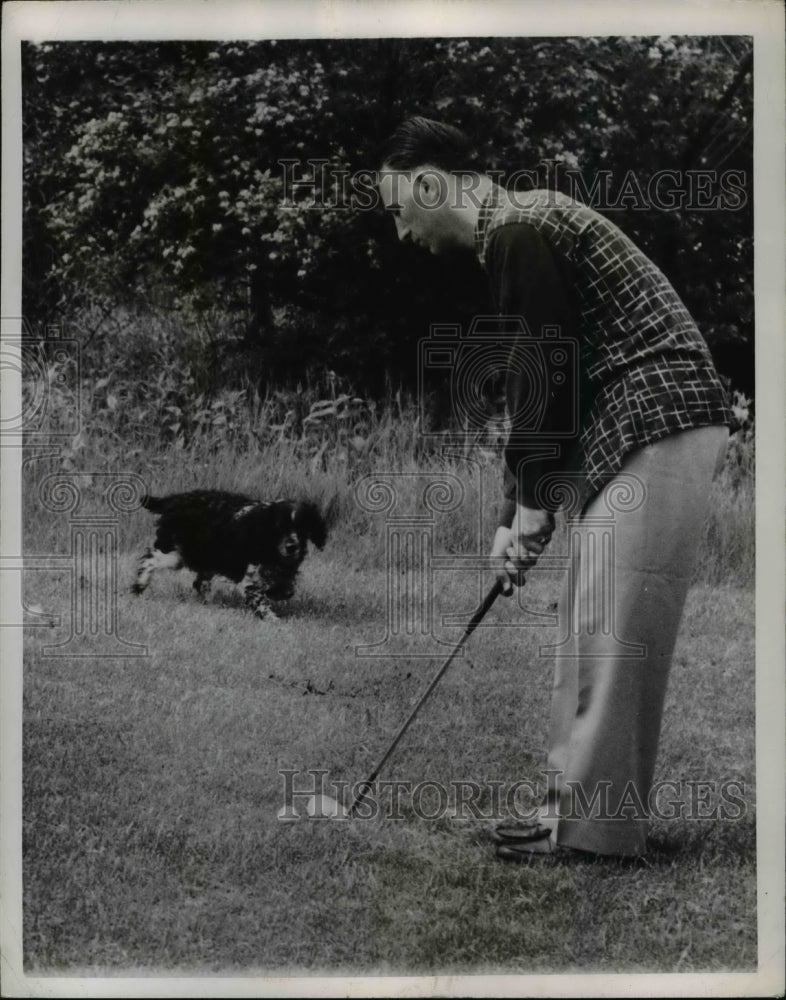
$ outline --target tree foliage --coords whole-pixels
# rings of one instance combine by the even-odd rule
[[[210,321],[215,360],[228,383],[252,372],[257,382],[293,381],[313,370],[332,369],[373,393],[389,379],[414,385],[417,342],[435,320],[461,322],[486,309],[484,278],[472,262],[426,258],[397,246],[393,229],[378,209],[357,207],[370,190],[356,174],[375,169],[374,150],[385,135],[407,114],[422,113],[456,123],[477,139],[481,160],[507,175],[529,170],[558,188],[592,194],[600,180],[607,186],[598,208],[609,213],[667,272],[699,323],[722,367],[749,391],[752,379],[752,108],[750,39],[740,38],[612,38],[401,39],[158,43],[52,43],[24,45],[24,309],[32,323],[73,322],[87,307],[175,310],[185,325]],[[329,182],[323,199],[306,186],[291,190],[285,177],[307,179],[317,171]],[[653,204],[653,192],[671,195],[673,206]]]

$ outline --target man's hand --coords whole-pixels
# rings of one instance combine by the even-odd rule
[[[553,515],[548,511],[518,506],[510,529],[503,527],[497,529],[491,553],[491,562],[502,588],[502,592],[506,597],[512,594],[514,586],[520,586],[525,582],[524,572],[533,566],[551,539],[555,524]]]

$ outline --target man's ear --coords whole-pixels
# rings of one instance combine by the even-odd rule
[[[426,166],[416,170],[413,186],[413,199],[419,206],[431,209],[445,203],[447,199],[447,184],[446,179],[440,171],[433,167]]]

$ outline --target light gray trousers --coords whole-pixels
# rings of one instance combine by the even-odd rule
[[[602,854],[643,855],[646,850],[648,811],[669,671],[694,561],[708,508],[711,482],[725,455],[727,428],[712,426],[678,433],[628,455],[618,476],[601,491],[570,526],[572,559],[564,584],[559,607],[563,638],[555,647],[556,658],[548,758],[549,789],[541,818],[555,827],[558,844]]]

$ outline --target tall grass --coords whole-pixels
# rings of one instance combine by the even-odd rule
[[[723,467],[713,485],[710,512],[705,523],[704,534],[695,572],[696,579],[714,585],[724,584],[752,587],[755,579],[755,440],[753,423],[747,421],[731,435]]]
[[[131,325],[128,343],[84,355],[80,373],[49,368],[44,421],[53,432],[74,425],[74,408],[79,408],[79,431],[65,441],[56,457],[25,465],[26,539],[28,550],[58,551],[65,542],[61,515],[48,513],[41,504],[38,487],[45,474],[58,470],[67,473],[135,473],[154,494],[204,487],[227,489],[266,497],[309,496],[330,511],[333,538],[342,546],[347,564],[356,568],[380,567],[385,557],[385,517],[359,502],[357,488],[368,475],[393,481],[399,515],[423,514],[424,481],[441,479],[461,484],[462,500],[450,513],[434,518],[434,545],[440,552],[480,554],[487,550],[494,532],[501,495],[502,435],[499,421],[490,419],[487,427],[472,435],[434,430],[420,401],[391,388],[382,402],[361,397],[331,371],[292,388],[261,391],[247,379],[230,388],[214,389],[204,372],[210,341],[198,332],[181,342],[169,332],[145,331]],[[731,438],[724,465],[715,483],[695,574],[696,582],[750,586],[754,580],[755,460],[753,425],[747,421]],[[121,520],[121,546],[135,546],[148,528],[145,515],[129,515]],[[84,495],[81,513],[100,512],[99,486],[83,475],[78,479]],[[551,550],[559,551],[560,532]]]

